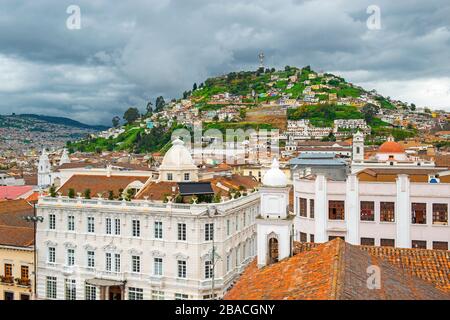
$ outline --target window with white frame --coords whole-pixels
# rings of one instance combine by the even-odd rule
[[[205,225],[205,241],[212,241],[214,238],[214,224],[212,223],[208,223],[206,224]]]
[[[180,241],[186,241],[186,224],[184,223],[178,223],[178,238],[176,238]]]
[[[70,248],[68,249],[67,250],[67,266],[74,266],[75,262],[75,250],[71,248]]]
[[[75,229],[75,217],[72,215],[70,215],[66,218],[68,219],[67,222],[68,223],[67,226],[67,230],[70,231],[74,231]]]
[[[94,233],[95,231],[95,222],[94,217],[87,217],[87,232],[90,233]]]
[[[229,236],[231,231],[230,225],[230,221],[228,218],[226,222],[227,224],[227,236]]]
[[[155,221],[154,224],[154,238],[157,239],[162,239],[163,237],[163,226],[161,221]]]
[[[112,254],[110,253],[106,253],[105,256],[105,265],[106,271],[112,271]]]
[[[133,219],[132,222],[132,236],[135,237],[140,237],[140,220]]]
[[[121,255],[117,253],[115,253],[114,256],[114,260],[115,270],[113,271],[117,272],[120,272],[121,268]]]
[[[91,250],[87,251],[87,266],[90,268],[94,268],[95,266],[95,252]]]
[[[134,255],[133,254],[131,261],[132,259],[132,272],[135,273],[140,273],[141,267],[140,261],[141,262],[140,256]]]
[[[56,299],[57,297],[57,278],[53,276],[47,276],[46,279],[46,298],[49,299]]]
[[[49,224],[48,226],[50,230],[55,230],[56,228],[56,218],[55,214],[49,214]]]
[[[227,254],[226,261],[226,271],[229,272],[231,268],[231,254],[229,254],[231,253]]]
[[[167,179],[168,181],[172,181],[173,179],[173,174],[171,173],[167,173]]]
[[[65,279],[65,300],[76,300],[76,280],[74,279]]]
[[[204,269],[204,273],[205,279],[211,279],[213,276],[213,266],[212,261],[208,261],[210,260],[206,261],[205,260]]]
[[[121,227],[120,222],[121,222],[119,218],[116,218],[115,221],[115,235],[120,235],[121,233]]]
[[[186,300],[188,299],[188,295],[187,294],[175,293],[175,300]]]
[[[111,218],[106,218],[106,222],[105,225],[106,231],[105,229],[106,234],[112,234],[112,222]]]
[[[190,179],[190,174],[188,173],[184,173],[184,179],[185,181],[189,181]]]
[[[129,287],[128,290],[128,299],[131,300],[143,300],[143,289],[141,288]]]
[[[85,287],[85,300],[96,300],[96,288],[95,286],[90,284],[86,284]]]
[[[56,259],[56,251],[55,247],[48,247],[48,262],[51,263],[55,263]]]
[[[239,229],[239,219],[238,215],[236,215],[235,220],[235,229],[236,227],[235,231],[238,231]]]
[[[163,259],[161,258],[154,258],[154,275],[158,276],[162,276],[163,274]]]
[[[187,274],[186,273],[186,261],[184,260],[179,260],[177,261],[178,277],[181,278],[186,278]]]
[[[164,291],[154,290],[152,290],[152,300],[164,300]]]

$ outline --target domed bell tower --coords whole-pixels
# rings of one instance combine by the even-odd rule
[[[294,216],[289,214],[289,196],[290,186],[287,185],[287,177],[279,168],[278,159],[274,159],[270,170],[267,171],[262,180],[263,185],[260,189],[260,215],[257,220],[257,259],[258,267],[262,267],[279,261],[292,255],[293,239],[293,220]]]

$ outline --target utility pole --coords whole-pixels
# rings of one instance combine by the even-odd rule
[[[34,251],[33,249],[34,255],[34,297],[36,300],[37,294],[37,250],[36,243],[37,223],[39,222],[43,222],[44,218],[41,216],[37,216],[36,207],[36,203],[30,203],[28,200],[27,203],[31,206],[33,206],[33,215],[31,216],[25,216],[22,218],[28,222],[33,222],[34,236]]]

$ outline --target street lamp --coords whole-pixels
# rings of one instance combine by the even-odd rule
[[[34,295],[36,299],[37,293],[37,258],[36,253],[37,255],[36,240],[36,233],[37,229],[36,227],[38,222],[43,222],[45,218],[41,216],[37,216],[36,209],[36,203],[31,203],[27,201],[27,203],[31,206],[33,206],[33,215],[31,216],[24,216],[23,219],[28,222],[32,222],[33,223],[34,231]]]

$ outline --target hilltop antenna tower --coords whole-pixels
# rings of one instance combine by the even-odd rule
[[[258,55],[259,61],[260,63],[259,68],[264,68],[264,60],[265,56],[263,52],[260,52]]]

